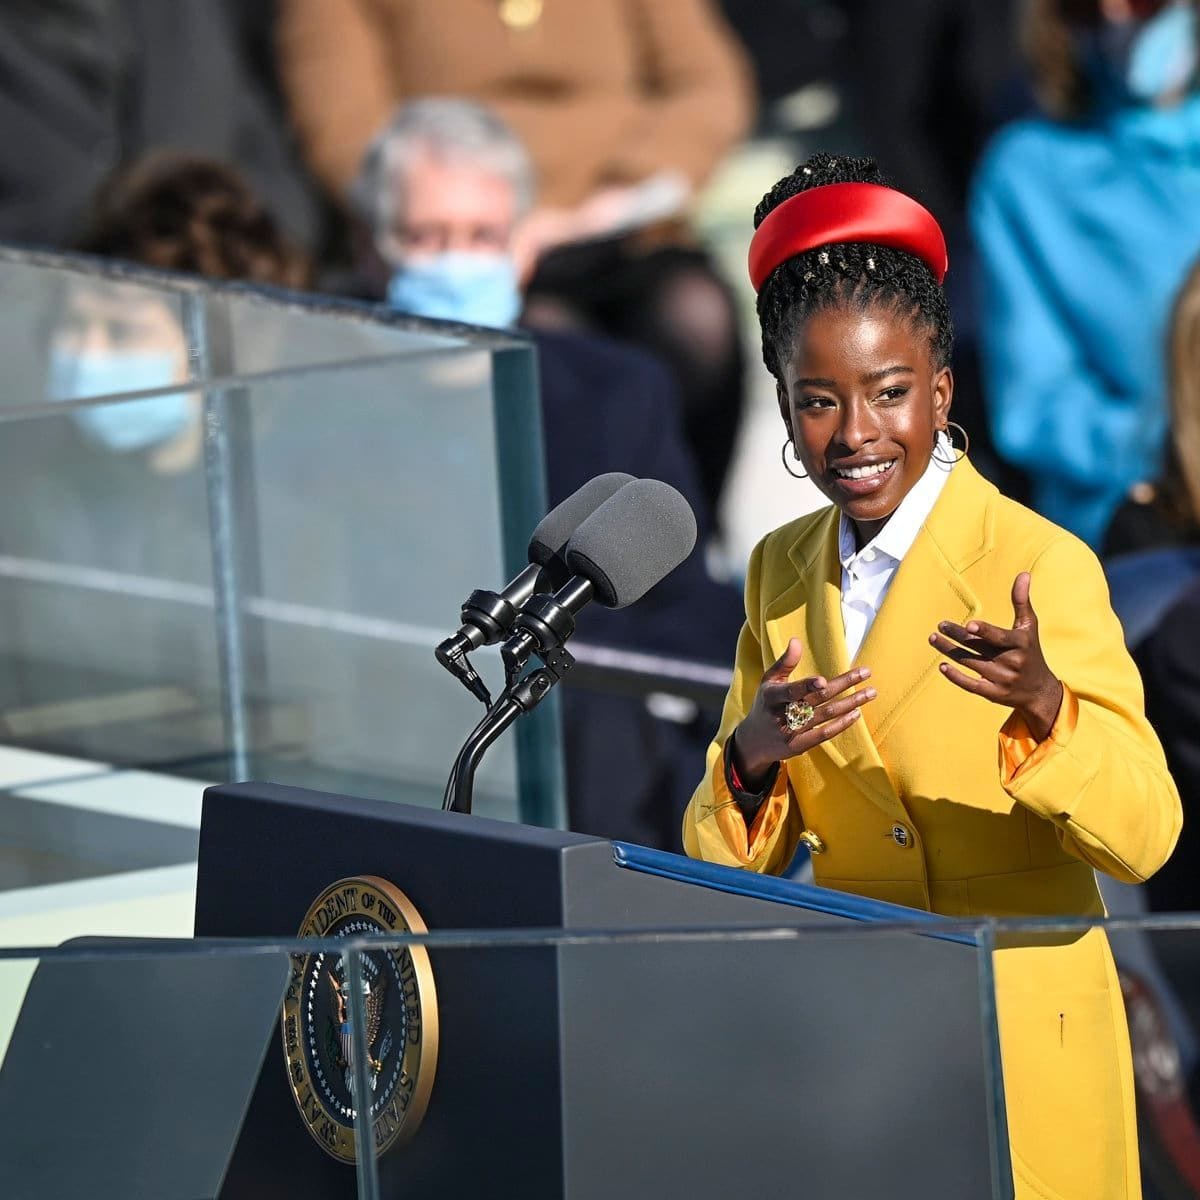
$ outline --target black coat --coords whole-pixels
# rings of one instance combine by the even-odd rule
[[[1145,685],[1146,711],[1163,744],[1170,770],[1181,795],[1184,813],[1183,829],[1175,853],[1163,868],[1147,883],[1153,909],[1160,911],[1200,911],[1200,583],[1191,585],[1135,652]]]
[[[704,566],[703,549],[713,522],[702,500],[694,462],[684,440],[675,385],[666,368],[648,354],[608,340],[577,335],[536,333],[540,374],[549,501],[552,506],[597,474],[617,470],[668,482],[692,503],[700,530],[696,549],[689,559],[633,606],[617,611],[589,608],[580,618],[578,640],[731,665],[744,612],[739,589],[712,581]],[[679,850],[682,812],[704,770],[704,751],[719,714],[703,711],[685,725],[654,718],[640,699],[567,688],[563,697],[570,826],[578,831]]]
[[[635,605],[621,611],[590,610],[581,623],[579,638],[724,665],[731,665],[744,612],[739,591],[711,580],[704,566],[704,547],[713,532],[713,521],[703,499],[694,460],[683,435],[677,388],[669,371],[650,354],[613,341],[590,336],[536,333],[541,386],[548,497],[553,506],[597,474],[623,470],[637,477],[659,479],[678,489],[694,508],[698,527],[697,547],[688,559]]]

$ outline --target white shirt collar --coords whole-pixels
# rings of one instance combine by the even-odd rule
[[[843,512],[839,521],[839,557],[844,570],[851,570],[860,560],[871,562],[883,557],[897,565],[909,550],[939,497],[952,468],[932,456],[926,469],[883,527],[865,547],[857,549],[854,527]],[[944,434],[939,432],[935,451],[944,455],[953,454],[953,448]]]

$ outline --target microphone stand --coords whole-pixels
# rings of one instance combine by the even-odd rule
[[[578,577],[554,595],[540,594],[530,598],[517,619],[517,630],[502,648],[506,677],[506,688],[465,741],[454,763],[444,794],[443,810],[471,813],[475,775],[486,751],[521,715],[532,711],[576,663],[564,644],[575,630],[574,613],[591,598],[593,590],[590,582]],[[522,676],[521,672],[535,653],[544,664]]]
[[[454,763],[444,796],[443,810],[468,813],[472,811],[474,782],[476,773],[486,751],[523,713],[532,711],[559,679],[548,666],[533,671],[507,688],[467,738]]]

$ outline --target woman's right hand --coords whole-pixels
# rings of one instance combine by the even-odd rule
[[[873,687],[851,690],[870,676],[870,668],[859,667],[828,680],[817,676],[789,682],[790,675],[800,661],[802,648],[799,638],[792,638],[782,657],[765,672],[749,712],[735,730],[733,741],[734,764],[743,787],[750,792],[760,792],[774,764],[802,754],[846,729],[860,717],[861,706],[878,695]],[[803,728],[793,731],[788,728],[784,710],[791,701],[812,706],[813,713]]]

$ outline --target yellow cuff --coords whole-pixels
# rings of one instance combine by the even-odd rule
[[[711,803],[704,805],[699,815],[700,822],[711,820],[715,822],[728,849],[743,866],[751,866],[771,842],[785,815],[788,796],[787,770],[782,764],[774,785],[748,827],[742,811],[730,791],[726,781],[723,754],[716,756],[710,769]]]
[[[1068,743],[1078,723],[1079,709],[1078,701],[1068,686],[1063,682],[1063,696],[1059,711],[1047,737],[1039,742],[1033,735],[1024,719],[1014,711],[1001,729],[999,735],[1001,782],[1007,789],[1021,774],[1033,769],[1048,756]]]

